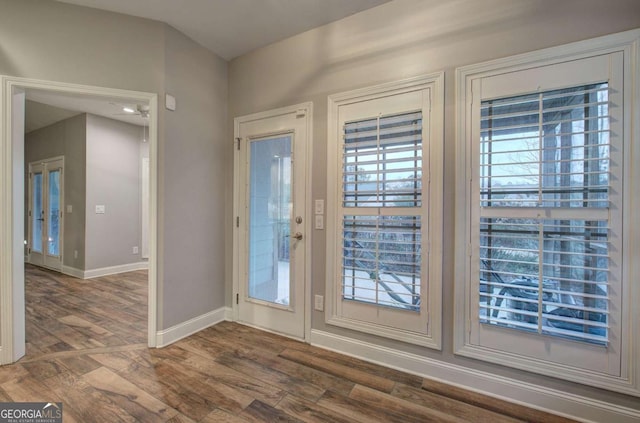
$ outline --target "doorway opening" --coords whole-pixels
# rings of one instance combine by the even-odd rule
[[[92,107],[102,107],[114,114],[113,105],[123,103],[140,105],[146,116],[147,122],[143,130],[143,137],[148,143],[147,165],[149,172],[146,204],[140,204],[140,208],[148,208],[148,221],[144,230],[148,243],[148,271],[128,274],[133,280],[130,286],[136,291],[145,290],[148,301],[146,316],[146,344],[150,347],[156,347],[157,283],[156,231],[157,201],[157,100],[156,94],[0,76],[2,83],[2,103],[0,107],[4,131],[2,135],[2,153],[0,163],[3,179],[1,190],[2,205],[0,209],[1,235],[0,252],[2,256],[0,271],[0,364],[6,364],[16,361],[25,354],[25,254],[34,252],[25,249],[25,240],[30,245],[42,230],[60,231],[57,250],[53,242],[50,251],[57,253],[59,264],[52,261],[44,263],[45,267],[64,270],[65,259],[62,230],[65,220],[60,218],[56,224],[50,217],[48,228],[44,219],[42,229],[38,225],[39,220],[33,221],[35,211],[31,209],[31,216],[25,216],[25,190],[30,198],[39,189],[46,189],[44,182],[59,184],[60,197],[56,205],[54,199],[44,199],[41,204],[45,214],[56,207],[47,207],[47,202],[59,208],[58,216],[71,212],[70,204],[64,202],[63,178],[67,172],[53,173],[48,182],[43,175],[41,181],[33,183],[24,179],[27,173],[36,174],[41,169],[34,163],[30,172],[26,172],[24,127],[25,121],[25,101],[34,95],[61,99],[75,103],[74,110],[99,115]],[[43,283],[54,281],[58,278],[73,279],[69,276],[51,272],[42,268],[29,267],[26,272]],[[85,274],[80,277],[100,276],[104,280],[94,281],[97,288],[107,284],[118,285],[119,281],[101,268],[102,274]],[[89,319],[79,319],[70,315],[68,324],[82,330],[101,330],[92,326]],[[48,233],[42,235],[43,243],[37,246],[47,249],[49,241]],[[118,297],[103,291],[103,299]],[[133,250],[142,248],[136,244]],[[66,257],[74,255],[67,251]],[[24,219],[28,219],[26,230]],[[27,229],[35,223],[33,230]],[[140,161],[140,168],[146,166]],[[126,284],[119,287],[124,290]]]

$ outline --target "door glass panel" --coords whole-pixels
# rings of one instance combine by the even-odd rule
[[[31,217],[32,221],[32,230],[31,249],[35,252],[42,253],[42,234],[44,218],[43,202],[42,201],[43,197],[42,188],[43,177],[42,173],[35,173],[32,177],[32,185],[33,183],[32,192],[33,197],[32,200],[32,213]]]
[[[276,138],[269,138],[252,141],[250,149],[249,234],[249,266],[248,289],[249,297],[278,304],[289,305],[291,295],[290,282],[290,225],[292,209],[291,189],[292,185],[292,167],[291,162],[292,136],[281,136]]]
[[[49,220],[47,237],[48,243],[48,254],[54,256],[59,256],[60,240],[60,170],[56,168],[56,170],[49,171],[48,198],[49,210]]]

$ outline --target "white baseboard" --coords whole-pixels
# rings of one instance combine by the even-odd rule
[[[140,261],[142,262],[131,263],[122,265],[86,270],[82,270],[67,266],[62,266],[62,273],[75,277],[83,279],[89,279],[104,276],[139,270],[148,270],[148,261]]]
[[[599,422],[636,423],[640,421],[640,411],[597,400],[511,379],[424,357],[364,342],[318,330],[312,330],[310,340],[313,345],[378,364],[483,394],[543,411],[585,422]]]
[[[61,272],[64,274],[78,278],[83,279],[84,279],[84,271],[79,269],[74,268],[69,266],[65,266],[63,265]]]
[[[216,324],[222,321],[226,320],[227,308],[223,307],[211,312],[198,316],[187,321],[161,331],[158,331],[156,337],[156,346],[159,348],[167,346],[182,339]]]

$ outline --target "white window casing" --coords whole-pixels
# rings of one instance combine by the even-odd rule
[[[640,30],[615,35],[457,69],[457,190],[456,203],[455,350],[457,354],[633,395],[640,395],[638,345],[640,289],[637,259],[639,242],[636,222],[640,198],[637,186],[640,143],[638,132],[638,42]]]
[[[430,75],[329,96],[328,105],[327,283],[326,321],[330,324],[436,349],[441,347],[441,305],[443,126],[443,73]]]

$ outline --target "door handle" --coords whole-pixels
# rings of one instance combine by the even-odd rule
[[[297,232],[293,235],[290,235],[291,238],[295,238],[296,240],[300,240],[304,237],[303,236],[301,232]]]

